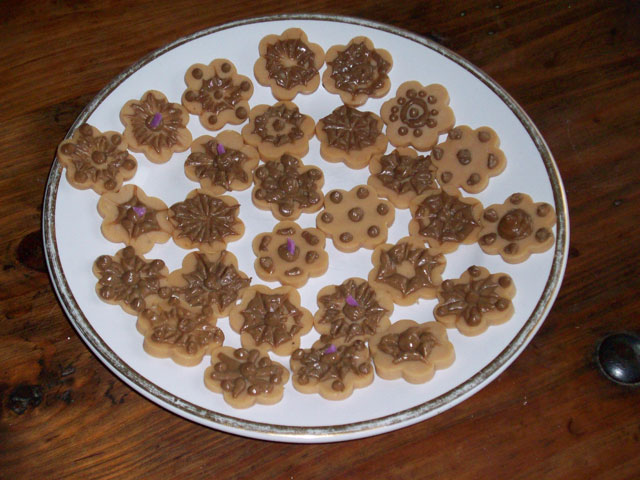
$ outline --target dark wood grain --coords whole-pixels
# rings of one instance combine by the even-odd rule
[[[640,477],[640,390],[615,385],[598,372],[594,357],[596,343],[609,331],[640,331],[640,162],[640,9],[634,1],[389,1],[310,1],[218,2],[163,0],[130,2],[25,0],[0,2],[0,388],[0,479],[33,478],[267,478],[271,479],[388,478],[513,478],[628,479]],[[436,40],[485,70],[523,106],[541,131],[554,154],[566,187],[571,221],[570,256],[561,292],[541,330],[513,365],[474,397],[426,422],[384,435],[340,444],[312,445],[278,444],[237,437],[196,425],[159,408],[116,379],[90,352],[70,326],[53,293],[43,259],[40,228],[44,188],[56,147],[82,109],[111,79],[147,53],[185,35],[232,20],[284,12],[318,12],[350,15],[388,23]]]

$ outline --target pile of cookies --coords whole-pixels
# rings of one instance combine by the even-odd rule
[[[97,191],[104,238],[124,245],[115,255],[102,255],[93,263],[98,298],[136,316],[145,352],[187,366],[198,365],[207,354],[212,360],[204,375],[204,385],[238,408],[279,402],[290,376],[295,390],[337,400],[349,397],[355,388],[367,387],[375,376],[423,384],[454,362],[455,353],[446,331],[452,327],[471,337],[511,318],[516,287],[511,276],[472,265],[458,279],[442,279],[448,256],[462,244],[477,243],[486,254],[499,255],[508,263],[518,263],[554,245],[555,212],[549,203],[535,202],[526,193],[514,192],[502,204],[485,207],[472,196],[486,189],[491,178],[503,172],[507,164],[497,133],[488,127],[457,126],[445,86],[411,80],[400,84],[378,113],[363,109],[368,99],[386,97],[391,90],[392,55],[363,36],[325,51],[298,28],[262,38],[252,76],[259,85],[270,89],[276,101],[271,105],[250,105],[255,83],[225,58],[190,66],[184,76],[186,87],[179,104],[171,102],[162,92],[151,90],[125,104],[119,113],[124,132],[103,132],[85,123],[58,147],[58,158],[72,187]],[[174,153],[190,151],[183,168],[187,178],[200,185],[171,207],[129,182],[137,171],[137,160],[130,152],[142,153],[151,163],[167,163]],[[372,249],[372,267],[367,279],[352,277],[320,289],[314,313],[303,306],[298,291],[312,277],[323,277],[331,261],[325,247],[328,239],[342,252]],[[226,247],[244,236],[245,228],[234,192],[250,189],[254,206],[278,220],[272,231],[260,233],[252,240],[255,274],[265,282],[280,282],[278,289],[258,284],[238,267],[237,258]],[[346,190],[325,188],[323,169],[303,162],[314,134],[320,142],[320,156],[327,162],[343,162],[346,169],[370,169],[368,182]],[[316,121],[293,103],[297,95],[312,95],[320,86],[341,98],[342,105]],[[437,299],[432,321],[390,320],[395,305],[413,305],[421,299]],[[170,272],[163,261],[144,257],[155,244],[171,241],[187,251],[180,269]],[[406,236],[394,244],[387,243],[387,231],[395,219],[395,209],[409,209],[411,216]],[[228,347],[217,321],[227,317],[231,329],[240,336],[241,348]],[[188,126],[194,115],[211,134],[193,138]],[[316,215],[316,228],[302,228],[296,221],[303,213]],[[309,348],[301,348],[301,337],[314,329],[320,338]],[[290,358],[287,366],[273,359],[269,354]],[[240,132],[223,129],[228,125],[243,125]]]

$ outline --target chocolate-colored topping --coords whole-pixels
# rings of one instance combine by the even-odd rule
[[[261,356],[258,350],[248,350],[241,348],[235,350],[232,358],[223,353],[218,353],[217,357],[219,361],[213,365],[210,378],[219,382],[223,391],[230,392],[235,399],[244,392],[251,396],[255,396],[272,392],[274,388],[282,383],[284,371],[283,367],[271,361],[268,356]]]
[[[299,85],[305,85],[319,72],[315,67],[315,55],[306,43],[299,39],[287,39],[285,40],[280,40],[275,43],[268,46],[264,57],[266,61],[266,69],[271,79],[275,80],[276,84],[285,89],[290,89]]]
[[[407,361],[413,361],[426,362],[433,349],[438,343],[436,338],[433,334],[418,327],[410,327],[400,333],[391,333],[383,336],[378,344],[378,348],[383,352],[393,357],[393,363],[396,364]]]
[[[383,216],[389,213],[389,208],[387,204],[382,203],[377,206],[376,210],[379,215]]]
[[[509,276],[505,275],[503,275],[499,277],[498,281],[499,285],[503,288],[507,288],[512,284],[512,280]]]
[[[461,130],[457,128],[453,128],[449,133],[448,137],[452,140],[458,140],[462,138],[463,134],[462,130]]]
[[[361,221],[364,216],[364,212],[362,208],[358,207],[355,207],[348,211],[348,217],[351,221],[356,222],[357,222]]]
[[[441,160],[444,154],[444,150],[443,149],[439,147],[435,147],[432,151],[433,157],[437,160]]]
[[[482,236],[479,240],[480,243],[486,245],[490,245],[494,243],[497,239],[497,235],[494,233],[489,233],[491,234],[486,234]]]
[[[317,236],[305,230],[306,231],[303,231],[301,235],[304,240],[310,245],[314,246],[318,244],[320,240]]]
[[[456,157],[461,165],[467,165],[471,162],[472,158],[471,151],[467,149],[462,149],[457,152]]]
[[[348,232],[344,232],[339,237],[342,242],[347,243],[351,242],[353,240],[353,236],[352,234]]]
[[[217,120],[217,115],[226,110],[234,110],[239,102],[244,101],[243,93],[250,89],[250,85],[245,80],[240,83],[234,83],[232,76],[223,78],[215,74],[212,77],[203,79],[199,91],[187,90],[185,97],[187,101],[199,103],[202,107],[203,111],[211,113],[213,118],[210,117],[210,121],[213,125]],[[239,119],[246,118],[247,114],[245,107],[239,107],[236,111],[236,115]],[[194,78],[199,79],[203,77],[203,72],[199,69],[195,69],[191,72]],[[221,69],[224,73],[228,73],[232,67],[228,64],[222,64]],[[226,72],[224,66],[227,65]],[[243,113],[239,112],[242,108]],[[197,70],[198,76],[195,75]]]
[[[302,312],[290,302],[288,294],[264,294],[260,292],[256,292],[255,296],[251,299],[246,307],[241,313],[245,320],[240,332],[250,334],[257,345],[267,343],[272,346],[276,347],[291,340],[302,328],[300,324],[302,316]]]
[[[445,184],[450,182],[453,177],[453,176],[452,172],[446,171],[442,173],[440,177],[442,182],[445,183]]]
[[[341,192],[337,191],[333,191],[329,194],[329,198],[332,202],[337,204],[341,202],[343,198],[343,196]]]
[[[233,228],[240,222],[237,217],[239,205],[228,205],[222,199],[202,193],[198,193],[182,202],[174,204],[170,209],[173,213],[172,221],[179,232],[179,237],[186,237],[195,243],[212,243],[216,241],[224,242],[225,237],[238,234]]]
[[[496,210],[491,208],[484,211],[483,218],[486,220],[493,223],[494,222],[498,221],[498,214]]]
[[[473,277],[478,277],[480,276],[482,272],[480,268],[474,265],[472,266],[470,266],[467,270],[469,274]]]
[[[514,193],[509,197],[509,201],[513,204],[515,205],[519,204],[523,201],[523,197],[522,194],[518,193]]]
[[[243,166],[248,159],[246,155],[240,151],[224,146],[224,153],[220,153],[218,149],[220,144],[215,139],[209,141],[203,145],[205,151],[191,153],[186,161],[185,166],[194,168],[197,178],[202,179],[206,178],[210,180],[212,184],[222,186],[226,191],[231,191],[231,184],[234,180],[238,180],[242,182],[248,182],[249,178]]]
[[[478,132],[478,138],[481,142],[485,143],[489,141],[491,139],[491,135],[489,132],[485,131],[482,131]]]
[[[381,125],[377,118],[370,112],[363,112],[343,104],[327,116],[321,119],[323,131],[326,133],[328,144],[332,147],[348,152],[355,150],[362,150],[367,147],[375,144],[378,137],[381,133]]]
[[[277,230],[276,232],[278,235],[287,236],[291,236],[295,235],[296,231],[295,228],[291,227],[287,227],[289,228],[282,228]]]
[[[468,177],[467,182],[467,184],[470,185],[475,185],[480,182],[481,178],[481,176],[477,173],[473,173]]]
[[[506,245],[503,250],[504,252],[510,255],[516,254],[518,252],[519,248],[517,243],[510,243]]]
[[[270,257],[260,257],[259,262],[260,266],[267,272],[270,274],[272,274],[274,270],[274,263],[272,258]]]
[[[120,225],[126,230],[130,237],[134,239],[145,233],[162,230],[156,219],[158,211],[150,207],[141,201],[135,192],[133,196],[126,202],[117,205],[118,215],[113,222]]]
[[[425,100],[416,94],[415,90],[409,89],[406,93],[402,103],[399,100],[398,103],[402,105],[399,114],[400,119],[404,125],[414,130],[414,135],[418,138],[422,133],[420,127],[426,126],[430,128],[437,126],[437,119],[438,111],[430,108]]]
[[[551,235],[551,233],[548,229],[544,228],[541,228],[536,231],[535,236],[536,240],[541,243],[546,241]]]
[[[538,206],[536,210],[536,214],[541,217],[547,216],[550,211],[551,211],[551,207],[548,203],[543,203]]]
[[[367,198],[370,194],[369,190],[368,189],[364,187],[360,187],[357,191],[356,194],[359,199],[363,199]]]
[[[297,276],[301,274],[302,272],[302,271],[299,267],[295,267],[291,269],[285,271],[285,275],[288,276]]]
[[[319,255],[317,252],[313,251],[309,251],[305,256],[305,261],[307,264],[311,264],[315,262],[319,257]]]
[[[326,223],[331,223],[333,220],[333,215],[327,212],[324,212],[321,216],[321,220]]]
[[[420,156],[414,157],[406,155],[400,155],[396,149],[391,154],[383,155],[380,159],[381,171],[375,175],[381,182],[383,186],[400,194],[412,191],[419,195],[429,188],[435,187],[436,167],[433,165],[429,156]]]
[[[489,153],[487,159],[487,166],[490,170],[491,169],[495,168],[498,164],[498,160],[497,158],[493,153]]]
[[[293,254],[289,249],[288,241],[287,243],[286,241],[278,247],[277,251],[280,258],[285,261],[289,262],[293,262],[297,260],[300,254],[300,250],[296,245],[293,249]]]
[[[379,227],[375,226],[371,226],[367,231],[367,233],[370,237],[374,238],[376,237],[380,234],[380,230]]]
[[[501,219],[498,225],[497,232],[503,238],[510,241],[521,240],[531,235],[533,227],[533,220],[529,214],[525,210],[519,209],[513,209],[506,213]]]
[[[178,143],[178,136],[179,130],[187,128],[182,119],[182,111],[177,104],[172,103],[162,98],[157,98],[149,91],[142,100],[131,104],[132,113],[128,115],[132,129],[133,136],[140,145],[148,145],[158,153],[167,148],[171,148]]]
[[[421,202],[415,212],[414,217],[418,222],[420,235],[436,239],[440,242],[462,242],[474,229],[480,226],[478,222],[473,215],[473,206],[462,201],[458,198],[443,191],[429,196]]]
[[[350,44],[345,50],[341,51],[333,61],[327,62],[331,69],[331,77],[335,82],[337,89],[350,93],[354,97],[359,94],[372,95],[377,90],[383,87],[388,77],[388,73],[391,68],[391,64],[382,58],[375,50],[370,50],[363,42]]]
[[[271,143],[277,147],[290,143],[303,138],[304,134],[301,128],[305,116],[299,112],[298,108],[289,109],[285,104],[281,103],[274,106],[270,106],[263,114],[257,116],[254,121],[254,129],[252,133],[256,134],[265,142]]]
[[[261,241],[259,246],[259,250],[262,251],[267,251],[268,249],[268,245],[269,245],[271,241],[271,237],[269,236],[264,236]]]

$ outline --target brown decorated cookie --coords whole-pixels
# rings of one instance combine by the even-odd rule
[[[182,268],[172,272],[169,276],[168,281],[173,293],[192,307],[208,308],[212,309],[215,318],[225,317],[236,303],[243,291],[249,286],[251,279],[243,272],[239,270],[236,257],[230,252],[224,250],[218,253],[210,253],[192,252],[183,257]]]
[[[204,252],[213,253],[226,249],[227,244],[238,240],[244,235],[245,225],[238,217],[239,205],[236,199],[227,195],[215,196],[209,189],[195,189],[189,193],[184,201],[176,203],[169,208],[169,220],[173,227],[172,235],[175,243],[182,248],[189,249],[196,248]]]
[[[353,252],[362,247],[370,249],[386,241],[388,233],[388,227],[392,225],[395,217],[395,209],[388,201],[380,199],[372,187],[365,185],[359,185],[348,191],[338,189],[330,191],[325,198],[324,209],[316,218],[317,227],[331,237],[336,248],[344,252]]]
[[[286,30],[280,35],[269,34],[261,40],[259,46],[259,57],[254,66],[254,74],[258,82],[262,85],[270,88],[275,98],[279,100],[292,100],[298,93],[309,94],[315,91],[319,87],[320,81],[319,69],[323,66],[325,57],[324,50],[318,44],[310,43],[305,32],[298,28],[291,28]]]
[[[211,310],[203,309],[194,309],[173,296],[170,300],[152,305],[139,313],[136,325],[137,329],[144,337],[143,349],[151,356],[161,358],[170,358],[176,363],[183,366],[193,366],[199,364],[204,356],[224,343],[224,333],[216,325],[216,320]]]
[[[372,255],[373,268],[370,272],[368,278],[370,284],[380,288],[388,293],[397,305],[412,305],[420,299],[432,299],[436,297],[436,289],[442,282],[442,273],[446,265],[446,258],[438,249],[425,248],[422,240],[415,237],[406,237],[393,244],[386,244],[376,247]]]
[[[374,370],[369,351],[364,341],[359,338],[349,343],[340,342],[334,343],[318,340],[310,349],[297,349],[291,354],[290,367],[293,373],[292,380],[294,388],[301,393],[309,394],[318,393],[324,398],[330,400],[342,400],[348,398],[356,388],[363,388],[371,384],[374,378]]]
[[[377,374],[384,379],[390,380],[404,378],[408,383],[419,384],[424,383],[432,379],[436,370],[445,369],[452,365],[455,359],[455,353],[453,345],[448,339],[446,328],[437,322],[428,322],[420,324],[412,320],[399,320],[388,329],[377,334],[369,341],[369,346]]]
[[[229,317],[229,322],[232,329],[240,334],[242,346],[248,349],[256,349],[264,353],[270,351],[282,356],[290,355],[300,344],[300,337],[310,331],[313,325],[313,317],[308,310],[300,306],[300,296],[297,290],[291,287],[285,286],[273,289],[263,285],[255,285],[247,289],[244,293],[240,304],[232,308]]]
[[[249,123],[242,128],[242,135],[246,143],[257,148],[262,158],[268,160],[276,160],[284,154],[288,154],[299,157],[305,156],[309,149],[309,141],[314,133],[315,122],[310,116],[302,114],[294,103],[287,101],[280,101],[272,106],[266,105],[258,105],[249,112]]]
[[[348,342],[355,338],[366,339],[375,334],[381,329],[385,329],[390,323],[389,317],[393,313],[394,305],[390,296],[385,292],[369,284],[366,280],[354,277],[346,280],[340,285],[332,285],[322,288],[317,295],[318,310],[314,316],[314,328],[327,339],[343,339]]]
[[[501,324],[509,320],[514,312],[512,301],[516,291],[513,279],[508,275],[503,273],[491,274],[485,267],[471,266],[456,280],[445,280],[439,288],[437,293],[438,303],[434,309],[434,314],[437,321],[449,328],[457,328],[463,335],[474,336],[485,332],[489,326]]]
[[[496,176],[506,169],[506,158],[503,152],[499,148],[500,141],[495,131],[488,127],[483,127],[473,130],[467,126],[457,126],[449,132],[447,140],[432,149],[432,158],[438,169],[438,182],[443,186],[460,188],[470,193],[479,193],[487,187],[490,177]]]
[[[437,167],[432,163],[430,155],[419,155],[415,150],[405,147],[401,147],[388,154],[380,154],[373,156],[369,166],[371,174],[368,180],[368,184],[374,187],[380,195],[388,199],[398,208],[407,209],[410,201],[427,190],[437,188],[436,177]]]
[[[386,136],[382,132],[383,124],[381,118],[371,112],[364,112],[348,106],[342,105],[326,116],[320,119],[316,126],[316,134],[321,144],[320,149],[321,156],[327,161],[332,163],[343,162],[349,167],[355,169],[360,169],[368,166],[373,155],[384,153],[388,143]]]
[[[226,403],[236,408],[247,408],[256,404],[273,405],[282,399],[285,385],[288,381],[290,375],[288,369],[279,363],[271,360],[268,354],[261,354],[257,349],[249,350],[242,348],[221,347],[212,353],[210,366],[205,370],[204,379],[205,386],[211,391],[222,394]]]
[[[97,208],[99,213],[103,218],[101,229],[102,233],[107,240],[117,243],[121,242],[134,247],[137,252],[143,254],[149,252],[156,243],[166,243],[171,236],[172,227],[167,218],[168,213],[166,204],[157,197],[148,197],[141,188],[132,184],[123,186],[118,192],[109,192],[102,195],[98,202]]]
[[[322,82],[325,89],[331,93],[338,94],[346,105],[355,106],[361,106],[370,98],[380,98],[387,94],[390,88],[391,84],[388,74],[392,67],[393,61],[389,52],[383,49],[376,49],[372,41],[368,38],[360,36],[354,38],[346,45],[337,45],[330,48],[326,53],[327,67],[322,76]]]
[[[93,265],[93,273],[98,279],[96,286],[96,293],[101,300],[112,305],[120,305],[126,313],[135,315],[144,310],[147,306],[169,298],[172,293],[167,280],[169,273],[165,263],[161,260],[147,260],[142,255],[138,255],[133,247],[128,246],[118,251],[114,256],[104,255],[97,258]]]
[[[322,206],[324,197],[321,189],[324,183],[324,177],[322,171],[314,166],[305,166],[302,161],[288,154],[284,154],[277,160],[269,160],[255,170],[254,175],[255,186],[252,192],[253,203],[259,208],[265,210],[270,210],[277,220],[295,220],[303,213],[312,213],[318,211]]]
[[[249,78],[238,74],[233,63],[226,59],[215,59],[209,65],[195,64],[189,67],[184,78],[187,87],[182,96],[182,104],[191,114],[198,115],[202,126],[209,130],[218,130],[229,124],[237,125],[245,121],[250,110],[248,102],[253,93],[253,84]]]
[[[480,233],[481,223],[480,219],[483,207],[479,201],[473,198],[463,197],[457,190],[436,189],[427,191],[410,202],[410,210],[413,218],[409,223],[409,234],[421,239],[432,247],[440,249],[442,253],[449,253],[454,251],[462,244],[471,244],[476,242]]]
[[[253,250],[257,258],[254,264],[255,271],[262,280],[269,281],[278,281],[283,284],[299,288],[306,284],[309,277],[319,277],[327,271],[329,258],[325,250],[326,238],[323,232],[314,228],[303,229],[293,221],[279,222],[270,233],[262,233],[255,237],[252,244]]]
[[[207,188],[214,194],[219,195],[231,190],[239,191],[247,189],[252,184],[253,172],[259,162],[258,151],[253,147],[245,144],[240,134],[232,131],[223,131],[215,137],[204,135],[194,140],[191,146],[191,153],[185,162],[185,174],[189,179],[199,183],[203,188]]]
[[[483,225],[478,242],[483,251],[488,254],[499,254],[507,263],[520,263],[528,259],[531,254],[544,252],[553,246],[555,239],[552,229],[556,222],[556,215],[552,206],[545,202],[534,203],[529,195],[522,193],[514,193],[501,205],[492,205],[484,210],[483,219]]]
[[[447,91],[442,85],[436,84],[425,86],[416,81],[410,81],[402,84],[398,87],[395,97],[385,102],[381,109],[381,118],[387,126],[386,134],[391,144],[397,147],[411,146],[420,151],[430,150],[438,141],[439,134],[447,132],[455,125],[454,113],[449,106],[449,95]]]
[[[57,152],[58,159],[66,170],[66,178],[73,187],[80,189],[92,188],[98,194],[117,191],[121,188],[123,182],[129,180],[135,175],[137,168],[137,160],[127,151],[127,144],[120,133],[110,131],[102,133],[97,128],[85,123],[76,129],[71,138],[63,141],[59,146]]]
[[[130,100],[122,108],[120,112],[120,119],[125,127],[123,135],[131,151],[143,153],[151,161],[155,163],[166,163],[175,152],[182,152],[188,149],[193,138],[187,127],[189,120],[189,113],[182,105],[169,102],[164,94],[158,91],[151,90],[144,93],[140,100]]]

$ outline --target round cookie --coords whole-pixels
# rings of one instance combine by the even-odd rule
[[[259,84],[270,88],[275,98],[279,100],[292,100],[298,94],[311,94],[319,87],[320,81],[319,69],[323,66],[325,57],[324,51],[320,45],[309,42],[306,32],[298,28],[291,28],[286,30],[280,35],[267,35],[259,43],[259,57],[254,66],[254,74]]]

